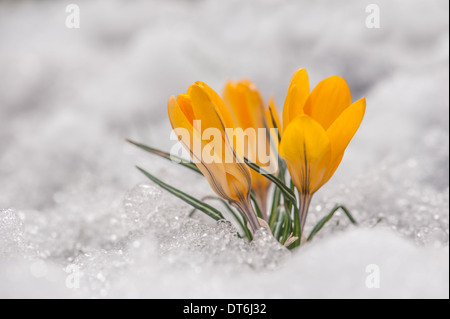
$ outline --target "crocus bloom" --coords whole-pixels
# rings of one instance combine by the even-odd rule
[[[254,232],[261,227],[250,201],[250,191],[252,183],[250,170],[229,141],[225,128],[235,128],[234,123],[230,113],[222,100],[215,91],[202,82],[196,82],[190,86],[186,94],[181,94],[176,97],[170,97],[168,104],[168,113],[171,124],[181,143],[190,154],[193,161],[206,178],[214,191],[220,196],[242,211],[246,217],[251,228]],[[214,142],[217,147],[211,147],[211,142]],[[212,136],[215,134],[220,136]]]
[[[309,205],[312,195],[331,178],[343,158],[344,152],[349,143],[359,127],[365,113],[366,101],[362,98],[352,104],[350,91],[347,84],[343,78],[336,76],[332,76],[323,80],[310,92],[308,76],[304,69],[300,69],[292,77],[283,109],[283,133],[280,145],[280,155],[286,162],[293,182],[300,194],[300,217],[302,229],[305,223]]]
[[[267,133],[269,128],[273,128],[272,119],[269,110],[269,106],[265,107],[263,100],[255,84],[245,79],[238,82],[228,81],[225,86],[223,95],[225,103],[229,109],[236,126],[247,132],[254,132],[253,139],[249,138],[247,144],[245,144],[246,157],[251,161],[264,168],[268,166],[277,164],[276,151],[272,148],[269,137]],[[257,172],[252,170],[252,188],[255,193],[261,209],[262,217],[267,221],[267,194],[271,183],[268,179]],[[276,110],[271,99],[270,106],[273,113]],[[276,112],[273,117],[278,118]]]

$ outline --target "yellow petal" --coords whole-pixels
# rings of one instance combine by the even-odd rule
[[[215,128],[219,130],[224,137],[225,135],[225,129],[223,121],[218,109],[212,100],[210,96],[205,88],[195,83],[191,85],[188,91],[192,101],[192,107],[195,118],[201,121],[202,132],[208,128]]]
[[[265,168],[269,165],[266,161],[266,157],[260,159],[260,155],[265,154],[270,150],[270,139],[267,138],[266,131],[260,134],[258,129],[263,128],[267,128],[272,121],[271,117],[269,122],[266,118],[266,114],[270,115],[269,110],[265,111],[262,98],[255,84],[248,80],[244,79],[236,82],[228,81],[224,88],[224,101],[230,110],[236,126],[247,132],[247,130],[254,130],[250,137],[242,140],[242,145],[245,149],[244,155],[250,160]],[[265,215],[265,205],[268,190],[271,184],[269,180],[255,171],[250,171],[251,175],[252,187],[260,203],[263,215]],[[276,157],[274,157],[271,161],[277,161]],[[274,107],[273,100],[271,101],[272,107]],[[251,137],[255,138],[254,141]]]
[[[272,96],[269,100],[269,105],[266,111],[266,122],[268,123],[268,127],[273,144],[271,143],[269,147],[271,148],[273,154],[272,154],[275,158],[271,160],[277,161],[278,159],[279,140],[281,135],[281,125],[280,118]],[[272,129],[278,129],[276,131]]]
[[[168,101],[168,113],[170,122],[173,129],[181,127],[188,130],[192,130],[192,121],[186,113],[193,113],[189,111],[189,108],[193,108],[186,104],[190,103],[190,99],[182,99],[183,105],[183,109],[179,104],[177,100],[174,96],[171,96]]]
[[[197,165],[207,179],[210,185],[217,194],[228,201],[241,201],[245,198],[248,198],[252,181],[249,168],[236,157],[232,163],[227,163],[223,161],[225,155],[215,153],[213,154],[219,161],[208,164],[204,162]],[[233,152],[228,147],[227,143],[224,146],[224,152]]]
[[[206,178],[213,190],[220,196],[227,198],[229,197],[228,184],[226,170],[222,161],[222,155],[215,152],[209,154],[211,161],[209,164],[202,161],[202,153],[208,141],[203,141],[201,137],[201,133],[193,128],[192,123],[186,116],[183,110],[189,109],[189,105],[190,101],[188,96],[181,95],[184,96],[179,100],[184,104],[182,108],[173,96],[168,100],[168,111],[171,124],[180,141],[180,142],[187,151],[198,168]],[[185,132],[180,132],[181,128],[185,130]],[[193,145],[199,145],[198,148]]]
[[[182,94],[176,99],[172,96],[168,102],[168,111],[171,124],[181,143],[188,152],[198,168],[206,178],[214,192],[224,199],[236,204],[248,203],[249,198],[249,194],[252,181],[251,180],[250,170],[236,155],[235,151],[229,145],[226,137],[225,128],[218,106],[220,98],[212,96],[203,85],[195,84],[190,87],[188,94]],[[217,128],[220,133],[214,135],[214,141],[203,140],[203,131],[207,128]],[[197,118],[202,120],[202,129],[195,127]],[[227,164],[223,159],[227,159],[226,154],[231,154],[232,162]],[[211,147],[210,143],[220,146],[219,148]],[[251,211],[246,211],[250,218],[253,216]],[[208,161],[203,157],[208,155]],[[258,228],[253,227],[255,231]],[[205,150],[207,154],[203,154]]]
[[[251,172],[252,182],[252,187],[257,195],[264,197],[268,189],[268,188],[271,184],[270,180],[267,179],[267,178],[260,174],[252,170]]]
[[[329,138],[331,146],[331,158],[329,170],[326,177],[323,182],[324,184],[331,178],[338,167],[344,155],[345,150],[359,127],[365,114],[366,102],[365,98],[362,98],[355,102],[342,112],[342,113],[327,130],[327,134]]]
[[[169,118],[172,126],[174,130],[177,135],[180,142],[185,148],[189,153],[191,157],[197,165],[200,161],[201,163],[203,144],[204,142],[201,137],[201,133],[195,130],[192,125],[191,121],[187,118],[182,108],[174,97],[170,97],[168,104],[168,108]],[[184,99],[183,102],[188,103],[189,99]],[[195,147],[195,145],[199,145],[199,147]],[[188,106],[185,103],[184,107]]]
[[[283,132],[289,124],[295,117],[304,113],[303,109],[306,102],[310,94],[309,79],[306,70],[302,68],[296,71],[291,79],[287,94],[283,108]]]
[[[332,177],[339,166],[343,158],[344,154],[343,152],[342,154],[333,160],[330,161],[329,168],[327,173],[324,177],[321,183],[321,185],[322,185],[326,184],[331,177]]]
[[[241,88],[240,90],[238,83],[228,81],[225,86],[223,93],[223,97],[225,104],[229,109],[235,123],[237,127],[245,129],[252,126],[252,118],[249,107],[247,106],[245,94]]]
[[[241,141],[238,139],[233,140],[232,136],[228,136],[226,129],[235,129],[235,125],[230,113],[221,98],[210,88],[205,84],[201,82],[196,82],[190,86],[188,93],[191,98],[194,112],[196,119],[201,119],[202,132],[203,131],[208,128],[217,128],[228,142],[228,143],[234,147],[238,156],[242,158],[244,153]]]
[[[224,100],[230,111],[237,127],[242,130],[244,134],[248,134],[247,136],[239,135],[229,136],[230,140],[232,139],[239,156],[245,156],[255,163],[259,163],[258,154],[258,150],[263,146],[265,151],[270,144],[260,145],[260,141],[266,137],[266,131],[263,132],[264,136],[260,136],[259,128],[266,128],[265,112],[262,98],[255,84],[245,79],[237,82],[228,81],[224,88]]]
[[[329,164],[331,153],[330,143],[327,135],[321,125],[307,115],[300,115],[289,124],[284,133],[280,145],[280,155],[286,162],[295,185],[301,194],[313,194],[322,185],[322,181],[327,172],[327,168]]]
[[[221,119],[223,122],[225,128],[234,128],[235,124],[231,115],[229,111],[224,102],[216,92],[206,84],[202,82],[198,81],[188,89],[188,94],[191,95],[192,89],[194,85],[202,88],[204,92],[208,95],[216,110],[220,115]]]
[[[365,97],[360,99],[352,104],[342,112],[339,116],[331,125],[327,130],[327,134],[330,140],[332,152],[332,160],[336,159],[344,152],[360,125],[365,114],[366,102]]]
[[[192,124],[195,118],[190,97],[186,94],[179,94],[176,99],[179,106],[182,111],[186,117],[188,121]]]
[[[228,81],[225,86],[223,94],[225,105],[227,105],[233,118],[235,125],[244,129],[251,127],[255,128],[264,127],[264,121],[263,117],[264,111],[263,101],[259,92],[254,84],[248,80],[243,80],[236,82]]]
[[[332,76],[323,80],[316,86],[307,100],[304,107],[304,112],[322,125],[322,126],[326,131],[330,126],[342,112],[345,109],[351,104],[351,95],[347,84],[343,78],[338,76]]]
[[[278,130],[282,130],[281,129],[281,123],[279,115],[273,96],[269,98],[269,105],[266,111],[266,120],[268,124],[268,128],[278,128]],[[281,135],[281,131],[279,132]]]
[[[243,163],[239,163],[237,164],[224,164],[225,169],[227,174],[227,179],[229,194],[229,196],[235,200],[242,201],[248,197],[252,181],[251,182],[250,172],[249,168]]]

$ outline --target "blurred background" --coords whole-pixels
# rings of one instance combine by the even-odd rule
[[[256,0],[243,1],[173,0],[167,1],[145,0],[8,1],[0,0],[0,211],[4,214],[11,208],[27,226],[27,219],[39,218],[42,230],[58,216],[58,222],[47,235],[63,240],[65,232],[71,233],[65,215],[76,229],[77,221],[91,221],[114,216],[122,205],[124,194],[138,183],[146,180],[134,168],[135,163],[148,169],[154,174],[182,188],[193,179],[197,182],[189,188],[193,194],[209,193],[207,184],[191,175],[184,177],[180,169],[127,145],[124,140],[129,138],[169,151],[174,142],[169,140],[170,128],[166,112],[166,104],[169,97],[186,91],[191,82],[201,80],[220,93],[226,80],[248,78],[255,82],[266,100],[273,94],[280,113],[292,73],[299,68],[307,68],[312,88],[325,77],[336,75],[344,77],[350,87],[353,102],[365,95],[367,102],[366,115],[336,174],[315,199],[317,205],[329,199],[344,200],[373,216],[392,209],[400,212],[395,222],[400,226],[408,214],[436,198],[432,206],[424,206],[427,213],[444,219],[442,241],[448,243],[449,125],[449,71],[448,0],[385,1],[377,0],[320,1]],[[11,225],[4,219],[0,241],[0,258],[16,254],[20,245],[12,238]],[[72,3],[78,5],[80,12],[80,28],[68,28],[66,7]],[[379,7],[380,28],[368,28],[366,8],[373,2]],[[46,245],[43,256],[61,256]]]

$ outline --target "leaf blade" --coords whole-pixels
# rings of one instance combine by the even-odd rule
[[[356,225],[357,223],[356,221],[345,206],[341,205],[336,205],[331,211],[329,214],[324,217],[315,225],[313,229],[310,233],[307,239],[307,241],[309,241],[313,239],[313,238],[325,225],[334,215],[337,211],[337,210],[342,209],[352,224]]]
[[[223,215],[219,211],[213,207],[175,188],[163,182],[148,172],[138,166],[135,167],[148,178],[158,185],[162,188],[169,192],[180,199],[189,204],[193,207],[203,212],[215,220],[219,220],[224,219]]]
[[[199,174],[203,175],[202,174],[201,172],[194,163],[190,161],[186,161],[186,160],[180,157],[154,148],[128,139],[126,139],[127,142],[145,151],[161,157],[170,161],[176,164],[179,164],[192,170]]]
[[[256,164],[244,157],[244,161],[250,168],[264,176],[274,183],[277,187],[278,186],[283,193],[290,202],[295,206],[297,205],[297,201],[296,198],[295,193],[291,190],[280,180],[275,176],[269,173],[265,170]]]

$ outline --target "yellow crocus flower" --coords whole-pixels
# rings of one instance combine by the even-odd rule
[[[252,183],[250,170],[236,151],[232,146],[227,135],[226,128],[236,128],[231,115],[224,103],[217,93],[204,83],[196,82],[189,87],[187,94],[181,94],[176,97],[172,96],[168,102],[168,113],[171,124],[181,143],[189,153],[193,161],[208,181],[211,187],[219,196],[228,201],[243,212],[252,230],[255,231],[261,227],[250,201],[250,191]],[[206,130],[213,128],[216,135],[210,136]],[[211,147],[211,142],[214,142],[217,147]]]
[[[280,145],[280,155],[286,162],[292,179],[300,195],[300,217],[302,229],[305,223],[309,205],[312,195],[331,178],[343,158],[344,152],[349,143],[359,127],[365,112],[366,102],[364,97],[352,104],[349,87],[343,78],[338,76],[332,76],[323,80],[310,92],[308,75],[305,69],[300,69],[293,76],[291,80],[283,109],[283,133]]]
[[[273,128],[272,119],[269,109],[271,109],[275,119],[278,119],[273,99],[270,100],[269,106],[265,107],[260,93],[255,84],[247,79],[237,81],[228,81],[225,86],[223,96],[225,102],[237,127],[242,128],[245,132],[248,128],[255,133],[253,142],[249,140],[245,145],[246,157],[250,160],[263,168],[277,161],[275,152],[271,146],[269,137],[267,134],[269,128]],[[268,179],[257,172],[252,170],[252,187],[256,195],[261,211],[263,219],[268,220],[267,211],[267,194],[271,183]],[[261,154],[264,154],[264,158],[261,158]],[[276,137],[275,141],[279,140]],[[269,162],[266,161],[269,157]]]

